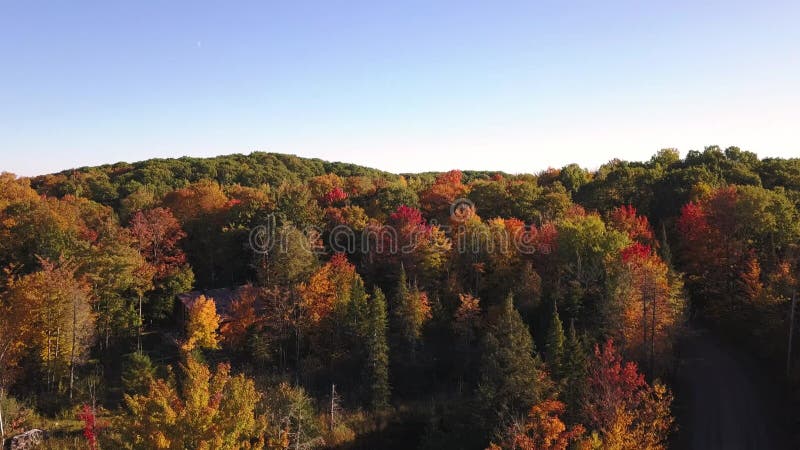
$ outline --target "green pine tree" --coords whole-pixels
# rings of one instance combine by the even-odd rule
[[[358,335],[362,334],[362,330],[365,325],[364,321],[367,316],[368,310],[367,296],[363,281],[360,276],[355,276],[350,288],[349,297],[347,304],[347,314],[346,321],[349,333],[353,335]]]
[[[660,255],[667,266],[672,267],[672,255],[670,247],[668,241],[667,237],[666,230],[664,223],[662,221],[661,234],[660,251]]]
[[[510,294],[491,320],[484,341],[481,361],[480,380],[477,392],[478,409],[484,426],[489,430],[495,429],[499,424],[510,419],[523,416],[529,408],[543,397],[544,390],[541,363],[535,355],[534,344],[529,330],[513,304],[513,299]]]
[[[389,403],[390,392],[389,379],[389,349],[387,341],[387,330],[388,326],[387,319],[386,300],[382,291],[377,287],[368,305],[366,328],[367,365],[370,395],[370,402],[373,409],[378,410],[385,408]]]
[[[564,345],[565,339],[563,327],[561,319],[560,319],[556,302],[554,302],[553,309],[548,330],[545,346],[545,351],[546,361],[550,370],[551,376],[555,379],[559,379],[563,376],[562,369],[562,363],[564,352]]]
[[[130,395],[147,393],[150,384],[153,379],[155,373],[155,369],[149,356],[140,352],[136,352],[126,356],[123,364],[122,377],[122,384],[125,393]]]
[[[587,372],[587,355],[584,344],[578,335],[574,325],[574,321],[571,321],[564,347],[564,353],[562,361],[562,372],[565,382],[563,393],[563,398],[566,404],[573,410],[578,407],[579,403],[583,397]]]
[[[397,285],[395,293],[395,306],[399,305],[403,300],[401,299],[407,298],[410,294],[409,284],[407,279],[407,275],[404,267],[401,263],[399,276]]]
[[[419,289],[416,285],[412,286],[408,283],[406,273],[402,265],[392,307],[393,329],[393,348],[405,354],[411,364],[415,362],[416,351],[420,341],[425,321],[430,317],[430,307],[425,293]]]

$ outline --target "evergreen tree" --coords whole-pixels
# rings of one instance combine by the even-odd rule
[[[149,355],[139,352],[127,355],[123,365],[123,370],[121,378],[123,387],[125,393],[130,395],[141,394],[146,394],[150,385],[154,378],[155,370]]]
[[[491,320],[484,341],[479,384],[477,392],[478,409],[482,414],[482,420],[487,429],[494,429],[502,423],[523,416],[536,403],[541,399],[544,390],[541,363],[535,355],[534,345],[530,332],[513,304],[513,299],[510,294]]]
[[[393,315],[397,337],[396,347],[405,348],[411,362],[415,362],[415,355],[425,321],[431,317],[431,310],[427,295],[415,285],[413,287],[409,285],[404,267],[401,264],[401,270],[393,307]]]
[[[409,283],[408,283],[406,271],[404,265],[401,264],[399,276],[398,281],[395,292],[395,301],[393,307],[395,310],[410,294]]]
[[[661,234],[661,239],[659,248],[661,257],[665,264],[667,264],[672,270],[672,254],[667,237],[666,229],[664,224],[662,221]]]
[[[567,405],[573,408],[579,406],[580,401],[583,397],[585,382],[587,371],[587,355],[582,341],[578,335],[574,325],[574,321],[571,321],[564,347],[564,353],[562,361],[562,373],[565,380],[565,384],[563,392],[563,398]]]
[[[366,368],[368,372],[367,377],[369,381],[370,403],[373,409],[378,410],[388,406],[390,394],[389,377],[389,350],[387,340],[387,322],[386,299],[380,288],[376,288],[368,307],[366,330],[367,363]]]
[[[363,327],[370,325],[363,323],[369,312],[368,297],[366,293],[363,281],[360,276],[354,277],[350,288],[349,299],[347,303],[347,319],[348,332],[355,336],[362,334]]]
[[[554,302],[553,309],[548,331],[545,347],[546,359],[551,375],[555,379],[559,379],[563,376],[562,369],[562,363],[564,352],[564,343],[565,339],[563,327],[558,311],[556,302]]]

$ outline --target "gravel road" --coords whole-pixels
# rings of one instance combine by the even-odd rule
[[[781,414],[779,386],[758,371],[758,365],[751,359],[720,342],[708,331],[700,330],[691,333],[681,347],[681,363],[678,370],[677,400],[679,427],[679,437],[674,448],[692,450],[776,450],[789,449],[785,422]]]

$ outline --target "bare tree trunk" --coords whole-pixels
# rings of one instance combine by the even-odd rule
[[[332,384],[331,388],[331,392],[330,413],[329,411],[330,419],[329,418],[330,425],[330,431],[332,432],[334,428],[334,416],[335,394],[335,384]]]
[[[139,323],[138,321],[137,340],[137,351],[140,352],[142,351],[142,347],[141,338],[143,322],[142,309],[142,296],[140,293],[139,297],[138,310],[138,316]]]
[[[296,310],[295,329],[296,346],[295,351],[296,362],[295,379],[295,385],[299,387],[300,365],[300,358],[301,324],[301,320],[302,314],[300,300],[292,289],[292,295]]]
[[[110,307],[107,302],[106,306],[107,310],[106,317],[107,315],[105,326],[105,350],[107,353],[109,349],[110,333]]]
[[[46,383],[49,392],[50,379],[51,363],[51,340],[50,331],[48,328],[47,332],[47,336],[46,340],[47,344],[46,357],[47,368],[47,372]]]
[[[70,374],[69,397],[71,401],[73,398],[74,376],[75,355],[77,322],[77,299],[73,296],[72,333],[70,359]]]
[[[787,358],[786,369],[787,377],[791,374],[791,361],[793,334],[794,317],[797,298],[796,292],[794,292],[792,296],[790,315],[789,332],[788,341]]]
[[[651,306],[652,310],[651,342],[650,363],[650,367],[651,377],[654,377],[655,363],[655,349],[656,317],[656,311],[658,294],[654,284],[652,292]]]
[[[647,359],[647,327],[647,312],[646,308],[647,304],[647,299],[649,295],[649,286],[647,285],[647,281],[645,281],[645,285],[641,296],[642,298],[642,320],[643,332],[642,349],[643,353],[642,358]]]
[[[4,440],[5,436],[3,418],[2,408],[3,406],[3,397],[4,391],[2,387],[0,387],[0,446],[4,445]]]
[[[55,360],[59,357],[60,351],[60,327],[61,326],[57,327],[56,336],[55,351],[53,359],[51,364],[53,368],[51,370],[53,377],[52,381],[54,385],[56,376],[55,371]]]

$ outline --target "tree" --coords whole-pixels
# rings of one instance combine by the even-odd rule
[[[186,256],[178,245],[179,241],[186,237],[186,233],[181,228],[177,220],[169,209],[163,208],[156,208],[151,210],[137,211],[133,216],[130,222],[129,228],[138,245],[140,251],[149,263],[156,268],[156,276],[161,279],[186,262]]]
[[[405,269],[401,267],[393,308],[393,314],[395,326],[395,331],[398,337],[398,345],[405,348],[409,352],[412,363],[414,361],[416,349],[420,340],[424,324],[431,316],[431,309],[426,292],[420,291],[416,285],[410,285],[407,280]]]
[[[657,383],[652,387],[647,384],[635,363],[629,362],[625,363],[615,349],[612,341],[608,339],[602,348],[596,345],[594,357],[589,367],[588,388],[584,402],[583,411],[588,425],[599,432],[606,447],[624,450],[644,449],[649,450],[660,450],[665,448],[674,420],[670,414],[671,394],[663,385]]]
[[[428,217],[436,219],[440,223],[446,223],[450,215],[450,207],[456,199],[466,196],[469,187],[462,183],[463,172],[457,170],[453,170],[448,172],[439,174],[433,184],[427,189],[420,194],[420,204],[423,211],[425,211]]]
[[[605,287],[603,282],[609,257],[616,254],[629,243],[629,238],[622,232],[608,228],[598,214],[588,213],[577,207],[571,210],[568,216],[557,222],[557,238],[555,244],[556,265],[554,269],[557,291],[565,290],[564,297],[559,306],[562,314],[569,318],[581,319],[591,324],[601,325],[606,312],[602,307],[602,298]]]
[[[501,445],[491,444],[487,450],[567,450],[571,443],[578,441],[585,431],[582,425],[577,425],[568,429],[559,416],[563,414],[566,408],[564,404],[556,400],[547,399],[531,407],[526,420],[522,423],[513,425],[507,430]]]
[[[386,217],[403,205],[411,207],[419,207],[419,199],[416,191],[405,184],[399,183],[392,184],[379,188],[371,200],[366,202],[365,209],[369,212],[371,216],[379,216]]]
[[[301,310],[300,323],[304,334],[308,339],[310,351],[309,359],[317,362],[310,364],[318,366],[328,374],[322,374],[331,381],[344,387],[352,383],[358,372],[358,365],[363,359],[364,342],[368,303],[362,279],[344,254],[337,254],[310,277],[308,283],[301,283],[298,290],[302,299],[300,306]]]
[[[488,329],[483,344],[479,385],[477,391],[477,403],[482,414],[483,423],[491,430],[504,421],[511,420],[523,414],[542,398],[547,388],[547,383],[539,361],[535,354],[534,344],[530,332],[513,305],[513,298],[509,295],[503,304],[498,307],[489,323]]]
[[[261,397],[252,380],[242,375],[231,376],[229,365],[219,364],[213,374],[207,366],[189,357],[183,367],[184,377],[181,389],[177,389],[175,381],[159,379],[152,381],[147,394],[125,395],[124,399],[127,413],[115,420],[115,427],[119,434],[119,441],[112,444],[111,448],[148,449],[212,449],[262,448],[265,444],[266,418],[256,410]]]
[[[386,299],[382,291],[377,287],[368,303],[368,313],[366,327],[367,373],[370,395],[370,404],[375,411],[388,407],[390,394],[389,375],[389,349],[387,339],[387,332],[388,328]]]
[[[713,319],[733,322],[740,316],[745,305],[752,302],[750,296],[758,287],[753,283],[748,289],[742,289],[742,274],[748,274],[750,283],[757,282],[753,277],[756,269],[777,267],[781,260],[790,252],[800,233],[796,210],[783,192],[766,190],[760,187],[731,185],[711,191],[705,196],[684,206],[676,225],[683,243],[679,256],[680,266],[687,274],[687,285],[694,294],[694,299],[700,310]]]
[[[511,201],[514,199],[510,199],[507,191],[508,183],[504,180],[499,181],[489,180],[474,180],[470,185],[469,198],[484,217],[490,218],[509,217],[513,215],[511,211]]]
[[[613,423],[619,408],[627,408],[636,404],[638,392],[647,386],[643,375],[639,373],[636,364],[632,362],[623,363],[622,358],[614,348],[613,341],[608,339],[602,347],[595,346],[594,357],[589,367],[589,375],[588,382],[589,394],[584,407],[584,413],[589,423],[602,432],[607,432]]]
[[[27,302],[33,298],[27,296],[28,284],[23,282],[21,290],[13,288],[17,282],[13,278],[8,282],[9,288],[0,302],[0,392],[6,386],[15,381],[22,371],[21,361],[26,352],[26,346],[35,340],[39,332],[37,328],[38,310]]]
[[[30,340],[24,346],[36,352],[41,371],[46,377],[47,390],[57,389],[60,393],[64,390],[63,379],[68,381],[67,389],[71,398],[73,393],[76,366],[85,361],[95,335],[94,320],[90,304],[89,289],[85,282],[76,277],[76,266],[73,262],[64,260],[54,263],[47,260],[41,260],[42,270],[24,276],[12,283],[8,298],[10,309],[30,309],[33,313],[30,325]]]
[[[342,188],[344,186],[344,182],[341,177],[333,173],[329,173],[322,175],[316,176],[308,180],[307,184],[312,194],[319,203],[323,202],[331,192],[338,189],[344,194],[346,199],[346,194]]]
[[[130,395],[141,394],[146,394],[152,381],[154,380],[155,373],[155,369],[149,356],[140,352],[136,352],[126,356],[121,377],[122,385],[125,393]]]
[[[230,207],[229,199],[219,184],[207,179],[193,183],[186,187],[167,193],[163,201],[163,206],[169,209],[187,233],[187,237],[181,241],[200,286],[216,286],[219,282],[219,275],[225,272],[230,265],[220,253],[230,247],[223,244],[224,235],[221,231],[224,224],[225,214]]]
[[[162,318],[172,312],[175,296],[190,289],[194,278],[190,268],[187,264],[185,254],[178,244],[187,236],[178,221],[168,208],[155,208],[150,210],[135,212],[131,218],[129,229],[136,243],[138,250],[149,264],[155,268],[154,281],[156,291],[150,308],[155,318]]]
[[[476,298],[469,294],[459,294],[459,305],[454,314],[453,323],[454,330],[461,339],[463,345],[470,345],[475,338],[480,324],[481,315],[480,299]]]
[[[140,337],[144,320],[142,307],[145,294],[152,290],[155,270],[136,249],[135,241],[127,230],[118,227],[114,224],[108,224],[94,246],[81,258],[83,262],[81,269],[97,300],[93,305],[97,318],[98,328],[102,337],[101,344],[105,351],[109,351],[116,339],[134,336]],[[140,344],[140,338],[137,342],[137,349]]]
[[[228,198],[218,183],[208,179],[205,179],[192,184],[184,188],[175,190],[168,193],[164,198],[163,203],[168,210],[182,223],[186,223],[199,218],[216,214],[222,210],[228,201]],[[164,211],[156,213],[154,217],[163,216]]]
[[[415,279],[426,281],[435,280],[443,268],[447,255],[451,248],[451,244],[441,229],[437,226],[428,225],[425,221],[420,210],[406,205],[402,205],[388,217],[387,224],[393,233],[383,234],[382,250],[376,256],[381,263],[396,267],[400,264]]]
[[[283,182],[273,191],[274,201],[276,206],[275,213],[279,224],[286,224],[291,223],[302,228],[311,225],[320,225],[322,217],[322,211],[307,185]]]
[[[742,297],[746,300],[752,302],[758,302],[762,299],[763,289],[763,285],[761,281],[761,268],[758,261],[755,257],[751,257],[745,260],[743,271],[739,274],[739,284]]]
[[[482,328],[482,313],[479,299],[469,294],[459,294],[459,303],[453,316],[452,327],[456,340],[452,356],[454,363],[453,369],[458,381],[458,391],[461,393],[467,381],[471,382],[475,380],[476,366],[480,348],[476,345],[477,339]]]
[[[317,242],[312,237],[305,234],[289,223],[279,226],[274,236],[267,237],[273,240],[272,245],[268,252],[256,255],[255,264],[261,286],[270,287],[276,286],[288,287],[306,280],[314,271],[318,263],[314,250],[317,246]]]
[[[128,220],[135,212],[151,208],[157,203],[156,193],[151,187],[141,186],[120,200],[120,206],[119,211],[121,220]]]
[[[578,335],[574,325],[574,321],[571,320],[564,347],[564,354],[562,362],[562,372],[564,379],[564,386],[562,390],[563,399],[570,408],[570,416],[575,417],[580,408],[580,404],[584,397],[585,393],[587,374],[587,366],[588,360],[584,346],[584,344]]]
[[[590,181],[591,177],[588,171],[573,163],[566,166],[561,169],[559,175],[559,180],[569,192],[574,193],[578,192],[579,189]]]
[[[554,302],[553,310],[551,316],[545,347],[546,361],[550,370],[550,374],[555,378],[561,378],[562,372],[562,362],[564,355],[565,338],[562,323],[558,313],[557,304]]]
[[[188,309],[187,334],[187,340],[184,345],[184,349],[189,351],[195,348],[208,349],[218,349],[218,331],[220,318],[216,310],[216,306],[213,298],[208,298],[203,295],[199,295],[190,305]]]
[[[14,174],[7,172],[0,172],[0,210],[3,210],[12,203],[27,201],[34,201],[38,200],[38,193],[30,187],[30,180],[26,178],[19,178]]]
[[[277,440],[280,449],[311,449],[324,446],[325,442],[321,435],[321,428],[314,409],[313,400],[302,387],[292,386],[284,382],[265,393],[265,402],[269,415],[269,424],[273,427],[272,436],[278,436]]]
[[[88,447],[91,450],[95,450],[97,447],[97,432],[99,427],[96,418],[95,413],[90,405],[84,404],[81,411],[78,415],[78,419],[83,422],[83,434],[87,441]]]
[[[603,328],[609,335],[617,338],[620,345],[628,355],[632,355],[640,361],[647,363],[650,370],[656,370],[658,366],[664,367],[669,359],[672,347],[677,338],[684,321],[685,303],[683,292],[683,284],[679,276],[671,271],[656,253],[647,245],[636,242],[621,250],[618,257],[609,260],[607,290],[608,301],[604,313]]]
[[[638,215],[636,208],[630,205],[623,205],[613,209],[609,215],[609,224],[612,228],[625,233],[629,236],[632,241],[639,242],[644,244],[653,245],[655,241],[654,234],[646,217]]]
[[[229,319],[220,326],[220,331],[221,339],[229,349],[240,350],[245,341],[247,334],[251,327],[261,322],[261,318],[257,316],[255,309],[255,305],[258,294],[258,289],[253,286],[248,284],[239,288],[236,293],[236,298],[231,302],[229,314]]]
[[[345,254],[337,253],[330,261],[318,269],[309,279],[308,283],[301,284],[300,291],[302,298],[302,307],[306,318],[312,324],[317,324],[331,315],[337,307],[350,302],[350,292],[354,279],[358,276],[353,265],[348,262]]]

